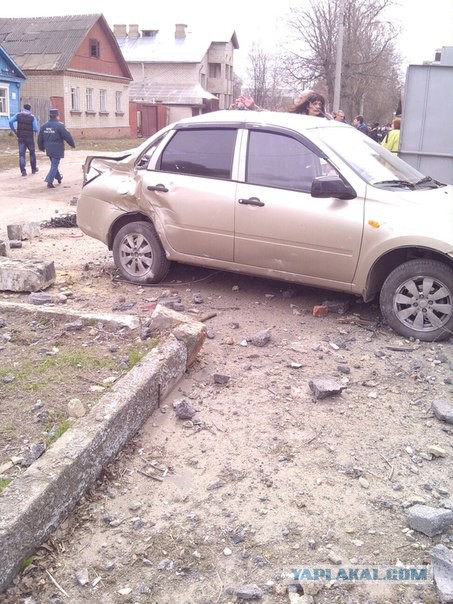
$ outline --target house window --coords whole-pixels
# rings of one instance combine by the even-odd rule
[[[8,114],[9,116],[9,91],[8,87],[4,86],[0,86],[0,114]]]
[[[105,89],[100,89],[100,98],[99,96],[100,102],[100,112],[107,112],[107,90]]]
[[[94,89],[92,88],[86,88],[86,111],[94,111],[94,104],[93,100],[94,94]]]
[[[122,91],[116,91],[115,96],[115,105],[116,111],[117,113],[121,113],[123,112],[122,105]]]
[[[209,77],[214,78],[220,78],[221,76],[221,64],[219,63],[209,63]]]
[[[91,39],[89,43],[90,55],[90,57],[100,58],[100,48],[99,41],[95,40],[96,39]]]
[[[74,111],[80,111],[80,103],[79,88],[77,87],[71,87],[71,110]]]

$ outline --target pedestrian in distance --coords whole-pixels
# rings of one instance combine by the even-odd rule
[[[63,177],[59,170],[60,161],[64,156],[65,142],[71,147],[75,148],[75,143],[73,137],[65,127],[63,123],[59,121],[59,113],[58,109],[50,109],[49,114],[49,120],[41,127],[38,137],[38,146],[41,151],[45,151],[51,162],[50,170],[45,178],[45,182],[47,182],[47,188],[55,188],[53,182],[55,178],[60,185]]]
[[[377,142],[381,142],[381,135],[380,131],[379,124],[378,122],[374,122],[369,130],[368,136]]]
[[[353,123],[354,127],[366,135],[369,135],[369,131],[367,125],[365,124],[363,116],[359,115],[354,118]]]
[[[35,135],[38,131],[38,123],[37,119],[31,112],[31,104],[24,103],[22,111],[14,115],[9,121],[9,126],[16,136],[18,140],[19,156],[19,165],[22,176],[27,176],[26,165],[26,153],[28,149],[31,171],[33,174],[38,172],[35,148]]]
[[[381,145],[397,155],[399,148],[401,117],[395,117],[392,121],[392,129],[388,132],[383,140],[382,139]]]
[[[345,115],[343,110],[340,109],[333,113],[333,119],[336,121],[343,122],[341,123],[346,123]]]

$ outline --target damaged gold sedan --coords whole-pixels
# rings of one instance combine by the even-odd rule
[[[369,301],[379,294],[381,311],[391,327],[404,336],[430,341],[448,338],[453,328],[453,188],[422,174],[354,128],[335,121],[286,113],[239,111],[220,111],[185,119],[165,127],[134,150],[110,157],[88,157],[84,167],[84,185],[77,209],[77,223],[83,232],[104,242],[113,252],[115,264],[124,278],[137,284],[163,281],[173,261],[293,282],[350,293]]]

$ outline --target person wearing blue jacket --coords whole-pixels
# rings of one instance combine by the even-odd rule
[[[50,119],[41,127],[38,137],[38,147],[41,151],[45,151],[51,162],[50,170],[45,178],[48,188],[55,188],[53,182],[55,178],[60,185],[63,177],[59,171],[60,160],[64,157],[65,142],[70,146],[75,148],[75,143],[73,137],[65,127],[63,123],[59,121],[59,113],[58,109],[50,109],[49,114]]]
[[[35,141],[34,136],[38,131],[38,123],[37,119],[31,112],[31,104],[25,103],[22,111],[14,115],[9,121],[9,126],[16,136],[18,140],[19,152],[19,165],[22,176],[27,176],[26,165],[26,151],[29,151],[31,169],[33,174],[38,172],[35,149]]]

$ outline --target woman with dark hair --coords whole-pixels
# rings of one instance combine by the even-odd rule
[[[303,93],[296,102],[294,106],[287,111],[289,112],[308,115],[315,117],[327,117],[325,111],[325,100],[322,95],[310,90]]]
[[[288,112],[307,115],[317,117],[324,117],[328,119],[332,119],[329,115],[325,113],[325,100],[322,95],[311,90],[305,90],[295,103],[293,107],[289,108]],[[255,104],[253,98],[242,96],[235,100],[236,109],[240,105],[249,110],[255,110],[262,111],[263,109]]]

